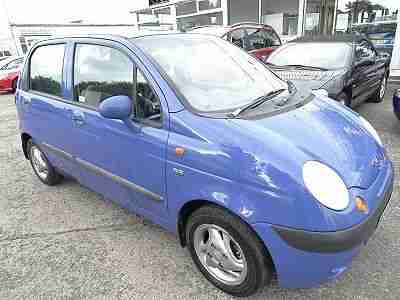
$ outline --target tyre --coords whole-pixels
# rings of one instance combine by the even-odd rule
[[[17,80],[14,80],[12,83],[12,89],[11,90],[13,94],[16,92],[17,86]]]
[[[346,107],[351,107],[351,101],[349,95],[345,92],[343,92],[338,95],[336,100],[343,105],[348,106]]]
[[[369,102],[378,103],[382,102],[384,99],[386,93],[387,81],[387,75],[385,74],[380,83],[379,89],[376,92],[369,101]]]
[[[50,163],[45,155],[39,147],[30,139],[27,144],[27,148],[31,165],[34,171],[37,176],[44,184],[52,186],[57,184],[61,181],[62,177],[55,169]]]
[[[207,279],[214,285],[223,291],[234,296],[242,297],[254,294],[261,290],[271,279],[273,271],[272,263],[263,244],[252,230],[242,221],[237,217],[231,214],[225,210],[216,206],[204,206],[195,211],[189,218],[186,228],[186,238],[188,242],[188,247],[192,258],[198,268]]]

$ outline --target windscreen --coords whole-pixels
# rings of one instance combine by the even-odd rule
[[[265,65],[235,46],[218,38],[204,35],[182,34],[178,35],[164,35],[138,38],[134,39],[134,43],[144,50],[147,54],[151,56],[193,108],[199,111],[208,112],[231,110],[245,105],[262,96],[279,89],[287,89],[287,84],[270,71]]]
[[[279,66],[294,65],[301,65],[326,69],[337,69],[344,68],[347,64],[350,57],[352,48],[349,44],[343,43],[333,43],[328,42],[324,43],[291,43],[273,52],[266,62]]]

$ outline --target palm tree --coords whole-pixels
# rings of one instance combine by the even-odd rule
[[[358,16],[360,13],[367,12],[369,17],[369,22],[372,22],[374,17],[373,16],[373,11],[376,10],[382,10],[386,9],[386,8],[379,4],[372,4],[370,0],[356,0],[352,2],[348,2],[346,5],[346,9],[348,9],[350,13],[352,19],[352,23],[357,23],[358,19]]]

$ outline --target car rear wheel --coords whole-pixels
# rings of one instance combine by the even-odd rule
[[[12,83],[12,93],[14,94],[16,92],[17,86],[17,80],[14,80]]]
[[[267,255],[264,246],[252,230],[237,217],[232,215],[223,209],[216,206],[204,206],[194,212],[189,218],[186,228],[186,236],[190,253],[195,263],[204,276],[214,285],[225,292],[235,296],[243,297],[251,295],[257,292],[266,285],[270,281],[273,269],[271,261]]]
[[[385,75],[382,79],[380,83],[379,89],[376,92],[370,100],[370,102],[377,103],[379,103],[383,101],[386,93],[387,83],[387,76]]]
[[[30,162],[33,169],[38,178],[45,184],[50,186],[58,184],[61,181],[62,177],[55,169],[50,163],[45,155],[39,147],[31,140],[29,140],[27,146],[29,157]]]

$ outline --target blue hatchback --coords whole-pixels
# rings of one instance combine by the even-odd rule
[[[215,37],[196,34],[143,34],[130,39],[113,36],[90,36],[42,41],[30,49],[20,79],[16,96],[23,151],[39,179],[45,184],[54,185],[67,176],[115,201],[130,211],[142,215],[178,235],[182,246],[187,246],[196,265],[206,278],[223,291],[238,296],[250,295],[261,289],[276,272],[279,283],[285,287],[311,287],[336,277],[345,271],[353,258],[375,230],[391,196],[393,181],[393,169],[377,133],[365,119],[326,97],[314,95],[280,79],[263,64],[232,44]]]

